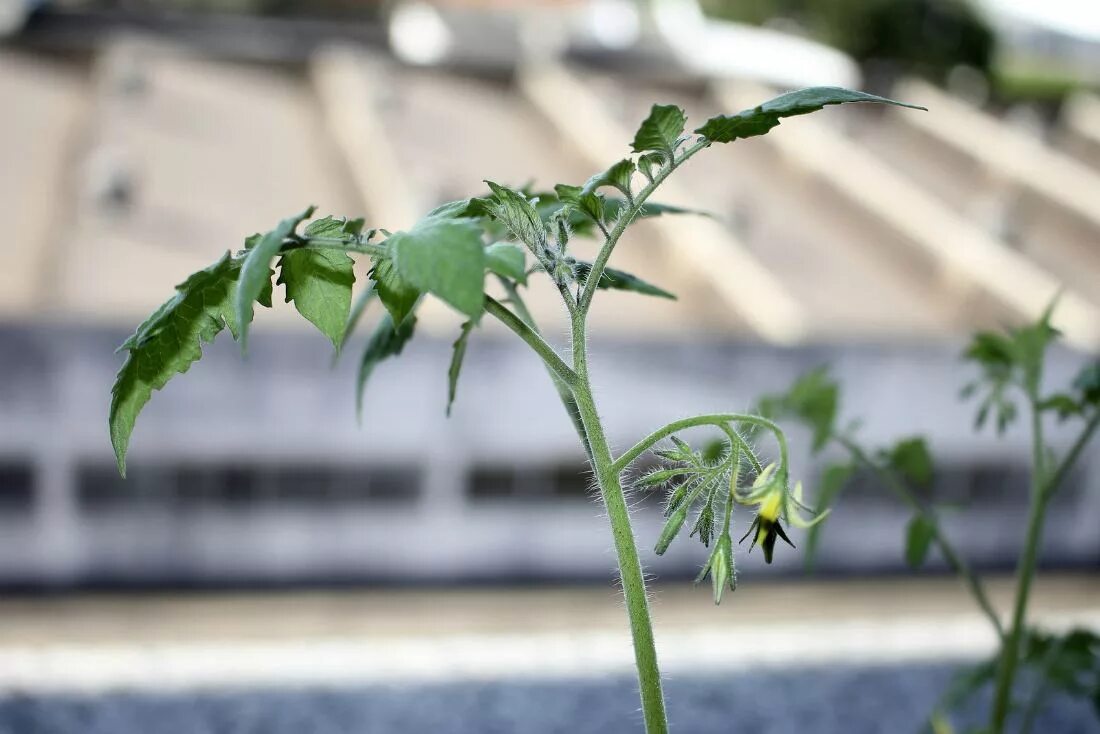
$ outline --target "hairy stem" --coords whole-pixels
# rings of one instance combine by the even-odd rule
[[[573,385],[577,379],[577,374],[565,363],[551,346],[529,325],[492,297],[486,295],[485,300],[486,311],[498,319],[519,336],[534,350],[552,372],[567,385]]]
[[[780,450],[780,466],[785,469],[788,465],[788,448],[786,438],[777,424],[763,417],[738,413],[719,413],[695,416],[672,422],[653,432],[619,457],[614,463],[613,468],[620,474],[624,471],[636,460],[659,441],[680,431],[699,426],[714,426],[725,428],[731,423],[742,423],[762,427],[775,435]],[[739,434],[734,432],[729,436],[737,441],[750,457],[755,456],[751,448]],[[756,466],[758,472],[762,467]]]
[[[306,248],[313,249],[330,249],[345,252],[389,257],[390,251],[384,244],[366,243],[356,243],[336,237],[296,237],[284,241],[281,251],[285,252],[290,250]]]
[[[610,233],[606,234],[605,241],[592,265],[583,291],[578,301],[577,310],[582,318],[586,315],[599,282],[614,249],[625,230],[635,219],[641,211],[646,201],[671,173],[698,152],[710,145],[709,141],[701,140],[687,148],[677,157],[665,164],[649,183],[636,195],[619,217]]]
[[[902,502],[914,512],[928,521],[928,525],[932,530],[932,539],[949,566],[963,581],[983,613],[987,618],[994,629],[999,639],[1004,640],[1004,630],[999,616],[992,604],[979,577],[955,548],[940,527],[935,517],[894,473],[886,469],[867,455],[860,446],[846,438],[839,438],[838,441],[860,465],[874,473],[885,486]]]
[[[588,375],[586,331],[583,310],[572,318],[572,343],[576,378],[573,393],[587,435],[592,465],[608,515],[617,555],[620,577],[631,630],[644,721],[647,734],[667,734],[668,728],[661,680],[654,640],[646,586],[623,488],[595,404]]]
[[[555,388],[581,442],[590,464],[594,466],[586,429],[582,420],[576,400],[569,385],[547,365],[547,370],[553,381]],[[508,300],[513,306],[518,317],[522,320],[537,334],[541,333],[533,317],[512,281],[503,277],[497,277],[508,295]]]
[[[609,518],[618,559],[620,577],[631,629],[645,727],[648,734],[667,734],[668,730],[660,675],[653,634],[646,587],[625,497],[595,405],[586,374],[582,374],[574,393],[587,434],[595,473]]]
[[[1018,565],[1016,594],[1011,626],[1007,638],[1003,641],[995,688],[990,730],[994,734],[1002,734],[1012,705],[1013,689],[1026,622],[1026,616],[1032,581],[1035,574],[1046,512],[1050,495],[1045,470],[1045,445],[1043,437],[1043,427],[1037,394],[1029,390],[1029,399],[1031,414],[1033,468],[1031,486],[1031,500],[1024,548]]]

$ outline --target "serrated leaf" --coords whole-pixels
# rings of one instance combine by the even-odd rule
[[[922,514],[914,516],[908,524],[906,534],[905,555],[907,563],[914,569],[919,568],[925,561],[935,532],[935,528],[932,521]]]
[[[682,109],[674,105],[653,105],[649,115],[641,124],[635,135],[632,145],[633,151],[639,153],[650,151],[657,151],[671,155],[678,144],[686,123],[686,115]]]
[[[609,268],[605,268],[598,284],[597,288],[629,291],[647,295],[675,300],[677,298],[674,294],[624,271]],[[586,281],[592,266],[590,262],[578,260],[575,265],[578,282],[583,285]]]
[[[324,237],[339,238],[348,240],[359,239],[365,222],[361,218],[352,220],[334,217],[330,215],[309,223],[304,229],[303,236],[318,238]],[[370,230],[364,239],[370,239],[375,230]]]
[[[487,180],[486,183],[492,192],[492,196],[487,205],[491,215],[503,224],[513,237],[533,248],[538,248],[545,244],[547,237],[545,225],[533,202],[520,192]]]
[[[248,250],[240,272],[239,283],[235,298],[236,320],[241,325],[239,339],[243,352],[247,346],[248,327],[254,316],[253,305],[261,296],[265,290],[271,288],[271,263],[279,252],[285,239],[294,233],[299,224],[312,215],[315,208],[311,206],[298,215],[284,219],[272,230],[264,235]]]
[[[236,337],[240,332],[233,305],[242,266],[227,253],[217,263],[192,275],[177,287],[177,294],[158,309],[121,347],[130,352],[113,385],[109,419],[110,434],[120,474],[125,476],[126,454],[136,419],[154,390],[162,389],[173,376],[187,371],[191,364],[202,357],[202,343],[210,341],[227,326]]]
[[[653,181],[656,174],[666,161],[665,154],[658,152],[651,152],[638,157],[637,168],[651,183]]]
[[[524,251],[515,244],[499,242],[491,245],[485,250],[486,264],[489,271],[501,276],[512,279],[521,284],[526,284],[526,264]]]
[[[907,480],[920,487],[929,487],[933,477],[933,461],[925,440],[921,437],[911,437],[900,441],[889,450],[886,457],[891,468]]]
[[[449,417],[455,399],[458,380],[463,363],[469,337],[475,325],[472,321],[467,321],[462,324],[460,335],[453,345],[453,352],[451,361],[448,371],[448,400],[446,412]]]
[[[694,131],[715,143],[728,143],[734,140],[763,135],[780,124],[781,118],[811,113],[822,109],[826,106],[848,103],[878,103],[923,110],[925,108],[866,93],[835,87],[812,87],[781,95],[758,106],[733,115],[720,115],[710,119]]]
[[[554,189],[558,198],[563,204],[571,206],[591,220],[598,223],[604,221],[606,200],[604,196],[594,191],[586,191],[581,187],[562,184],[557,184]]]
[[[328,337],[337,351],[341,348],[351,309],[352,288],[354,283],[354,261],[346,253],[336,250],[301,249],[288,251],[280,259],[278,284],[285,285],[286,301],[293,302],[298,312]]]
[[[429,292],[475,321],[479,320],[484,306],[484,280],[486,265],[486,257],[481,238],[481,230],[475,221],[467,219],[449,219],[433,217],[424,219],[407,232],[398,232],[389,238],[393,262],[402,279],[419,290]]]
[[[416,315],[411,315],[396,327],[392,318],[388,313],[383,316],[373,332],[365,348],[361,359],[357,377],[356,400],[357,415],[361,419],[363,400],[367,381],[378,363],[388,358],[399,355],[413,335],[416,322]]]
[[[392,260],[388,259],[376,259],[368,277],[373,279],[379,299],[390,314],[395,324],[402,324],[412,312],[421,295],[421,291],[410,284],[399,274]]]
[[[631,195],[631,179],[635,169],[635,163],[629,159],[622,159],[607,170],[592,177],[586,182],[582,189],[583,193],[591,193],[603,186],[610,186],[617,189],[627,196]]]

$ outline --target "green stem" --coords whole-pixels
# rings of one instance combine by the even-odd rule
[[[950,568],[962,578],[971,594],[993,627],[999,639],[1003,641],[1005,633],[999,616],[988,597],[980,579],[942,531],[936,518],[931,511],[924,507],[911,490],[892,473],[866,455],[863,449],[848,438],[841,437],[836,439],[860,465],[873,472],[894,495],[914,512],[928,521],[928,525],[932,530],[932,539]]]
[[[519,336],[538,354],[551,372],[568,385],[573,385],[577,379],[577,374],[561,359],[553,348],[543,340],[541,336],[525,322],[500,303],[490,296],[485,296],[485,310],[498,319]]]
[[[592,395],[586,371],[581,371],[574,392],[581,417],[587,433],[594,470],[608,514],[617,554],[621,581],[632,634],[644,721],[647,734],[667,734],[668,729],[661,680],[654,641],[645,582],[624,494]]]
[[[1046,496],[1052,496],[1060,487],[1066,476],[1077,460],[1084,448],[1088,444],[1100,425],[1100,410],[1098,410],[1087,423],[1076,441],[1056,469],[1050,476],[1045,485],[1043,491]]]
[[[1050,492],[1045,471],[1045,448],[1041,415],[1036,394],[1030,394],[1033,466],[1031,486],[1031,500],[1024,548],[1019,563],[1017,574],[1017,587],[1011,626],[1007,638],[1003,641],[995,688],[990,730],[992,734],[1003,734],[1012,702],[1013,686],[1018,665],[1032,581],[1036,572],[1038,554]]]
[[[710,141],[702,139],[684,150],[680,157],[671,161],[660,170],[654,177],[637,195],[617,220],[614,227],[606,236],[605,242],[593,263],[588,275],[584,289],[578,301],[577,310],[583,320],[589,308],[593,297],[607,264],[616,245],[628,226],[635,220],[649,197],[672,172],[698,152],[710,145]]]
[[[330,249],[375,256],[388,256],[389,250],[384,244],[364,243],[358,243],[335,237],[297,237],[285,241],[281,250],[284,252],[302,248],[319,249]]]
[[[587,434],[575,398],[569,385],[551,369],[547,366],[547,371],[551,377],[560,399],[577,433],[590,464],[593,465],[592,456]],[[541,333],[532,315],[514,283],[509,279],[497,276],[508,296],[508,300],[514,308],[517,315],[537,334]]]
[[[620,474],[649,449],[659,441],[680,431],[695,427],[708,426],[726,427],[731,423],[742,423],[763,427],[775,435],[780,451],[780,467],[785,470],[788,466],[788,447],[785,435],[776,423],[763,417],[738,413],[720,413],[695,416],[672,422],[648,435],[619,457],[614,463],[613,468]],[[742,437],[734,432],[737,441],[751,458],[755,454]],[[753,467],[759,472],[762,468],[757,465]]]

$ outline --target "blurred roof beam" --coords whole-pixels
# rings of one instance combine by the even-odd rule
[[[712,287],[725,303],[760,336],[773,343],[788,344],[799,342],[808,332],[806,315],[803,307],[780,280],[771,273],[728,228],[711,217],[658,217],[651,220],[669,254],[669,262],[686,269]],[[608,166],[623,155],[624,143],[632,138],[632,133],[614,120],[596,96],[566,68],[553,63],[521,68],[517,81],[521,91],[565,139],[598,169]],[[659,199],[682,203],[691,202],[693,198],[677,181],[668,181],[660,188]]]
[[[1061,120],[1066,131],[1075,139],[1091,149],[1100,149],[1100,97],[1092,93],[1086,92],[1078,92],[1069,98],[1064,106]]]
[[[902,99],[917,99],[933,110],[933,114],[897,115],[897,120],[935,140],[940,144],[983,166],[993,174],[1040,197],[1043,201],[1076,218],[1091,229],[1100,236],[1100,176],[1086,166],[1047,146],[1043,142],[1013,128],[1008,125],[923,81],[908,79],[900,84],[895,93]]]
[[[412,184],[404,173],[382,121],[376,112],[377,95],[373,79],[379,76],[383,62],[354,47],[336,46],[321,51],[313,58],[310,66],[311,78],[322,108],[325,121],[349,169],[359,196],[372,221],[394,230],[410,226],[418,219]]]
[[[820,178],[851,203],[888,226],[941,270],[945,281],[955,287],[974,288],[992,297],[1003,308],[1020,319],[1034,319],[1061,292],[1055,321],[1073,345],[1090,350],[1100,349],[1100,309],[1075,292],[1063,289],[1059,280],[1001,241],[989,235],[953,211],[865,149],[819,120],[803,118],[785,123],[781,134],[769,135],[764,138],[790,164]],[[774,95],[751,84],[714,84],[714,95],[727,112],[733,114],[756,105],[758,100]],[[904,98],[926,100],[920,95],[910,95]]]
[[[80,135],[84,134],[90,98],[81,73],[51,61],[32,58],[0,50],[0,99],[5,100],[0,151],[3,173],[0,177],[0,217],[7,227],[4,267],[0,269],[0,315],[33,313],[40,306],[53,307],[55,303],[51,261],[64,240],[64,229],[71,224],[75,180],[74,167]]]

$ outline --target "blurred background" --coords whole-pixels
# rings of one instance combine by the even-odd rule
[[[973,376],[957,357],[969,331],[1033,320],[1058,291],[1065,346],[1051,355],[1050,382],[1063,383],[1100,345],[1100,8],[1082,0],[612,0],[511,1],[183,0],[177,2],[0,0],[0,218],[6,225],[0,281],[0,732],[112,732],[639,731],[624,611],[612,587],[614,552],[579,446],[549,381],[524,346],[490,323],[472,339],[452,418],[445,418],[446,369],[460,317],[431,302],[405,355],[373,375],[357,426],[353,390],[361,337],[334,366],[327,342],[284,307],[261,313],[246,360],[232,342],[216,341],[203,361],[152,399],[135,432],[127,481],[117,477],[105,424],[118,344],[190,273],[306,204],[396,231],[439,202],[481,193],[486,177],[516,186],[580,183],[622,156],[651,103],[679,103],[693,120],[741,110],[789,88],[834,83],[925,105],[931,113],[853,106],[788,121],[774,134],[709,151],[662,190],[661,201],[707,209],[714,219],[656,219],[634,227],[615,264],[680,295],[676,302],[603,291],[593,313],[593,371],[612,445],[627,446],[656,426],[691,413],[743,408],[825,363],[843,383],[842,419],[862,419],[862,437],[875,446],[915,432],[927,435],[938,464],[927,500],[959,508],[945,522],[957,545],[993,582],[994,599],[1007,604],[1027,506],[1028,436],[972,432],[972,406],[958,403],[958,389]],[[988,655],[995,641],[938,558],[917,578],[904,565],[905,510],[871,481],[857,476],[827,525],[812,576],[796,551],[739,557],[741,588],[718,609],[690,583],[705,553],[689,541],[643,559],[654,578],[657,640],[669,674],[673,723],[685,731],[757,730],[914,731],[947,683],[952,662]],[[1051,510],[1036,617],[1049,626],[1100,625],[1100,452],[1091,448]],[[529,302],[551,340],[563,344],[566,324],[553,292],[533,287]],[[642,549],[651,548],[662,524],[659,498],[635,496],[635,523]],[[1042,731],[1100,731],[1088,711],[1063,703]],[[793,462],[812,495],[824,458],[799,449]]]

